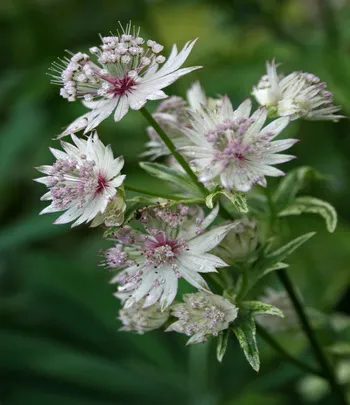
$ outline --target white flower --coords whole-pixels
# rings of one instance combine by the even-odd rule
[[[61,142],[64,152],[53,148],[49,148],[57,160],[52,166],[42,166],[37,169],[47,176],[35,180],[46,185],[50,190],[40,199],[52,201],[50,205],[40,212],[41,214],[54,212],[65,211],[54,223],[62,224],[74,221],[74,226],[94,220],[93,226],[96,226],[112,216],[122,221],[125,205],[122,191],[118,189],[123,183],[125,175],[119,175],[124,163],[123,157],[114,158],[110,145],[104,146],[96,133],[83,140],[72,135],[72,139],[75,145],[65,142]],[[120,222],[114,224],[119,226]]]
[[[186,135],[185,129],[191,127],[188,111],[195,111],[200,110],[204,107],[214,109],[223,102],[221,98],[215,99],[207,98],[199,82],[198,81],[193,83],[187,93],[187,100],[177,96],[173,96],[162,102],[152,115],[172,141],[177,148],[181,148],[190,144],[189,140]],[[143,157],[149,157],[152,161],[162,156],[170,155],[169,150],[163,142],[157,133],[151,126],[146,129],[150,139],[145,145],[148,150],[140,155]]]
[[[224,239],[212,252],[214,254],[223,259],[226,263],[230,264],[238,261],[242,261],[246,260],[248,255],[256,249],[258,244],[258,239],[257,224],[253,221],[246,218],[242,218],[234,222],[238,225],[228,233]]]
[[[289,117],[278,118],[263,128],[267,115],[266,107],[260,107],[250,118],[251,100],[247,99],[234,111],[231,103],[228,98],[224,97],[222,105],[215,110],[204,109],[200,112],[191,113],[191,128],[186,129],[186,134],[194,145],[182,147],[181,150],[190,160],[191,165],[198,174],[200,182],[218,184],[227,190],[247,192],[256,183],[266,185],[265,176],[281,176],[285,174],[281,171],[271,165],[290,161],[294,156],[276,153],[290,148],[297,140],[291,139],[272,141],[289,123]]]
[[[201,208],[179,205],[174,208],[163,207],[145,208],[136,213],[137,221],[143,224],[143,230],[134,230],[129,226],[124,226],[115,232],[116,245],[105,252],[105,265],[110,268],[122,269],[111,282],[120,284],[116,296],[126,302],[124,307],[128,308],[145,297],[143,306],[147,307],[159,301],[163,311],[173,302],[177,293],[178,285],[178,279],[182,277],[189,283],[199,289],[208,291],[208,285],[199,273],[216,272],[216,268],[227,266],[221,259],[207,252],[213,249],[225,236],[234,225],[230,224],[214,228],[207,232],[203,231],[214,220],[218,210],[214,210],[205,219]]]
[[[143,307],[143,300],[142,300],[127,308],[122,308],[119,312],[119,319],[123,325],[119,330],[124,331],[136,332],[140,334],[160,328],[168,319],[171,311],[167,310],[162,311],[158,302],[152,305],[147,307]]]
[[[268,107],[272,114],[279,116],[287,116],[294,120],[300,118],[311,120],[337,120],[345,116],[333,114],[341,108],[332,104],[332,93],[326,90],[327,85],[314,75],[310,73],[298,72],[293,72],[285,77],[277,74],[277,66],[273,60],[271,63],[266,62],[267,74],[261,78],[257,86],[253,88],[252,93],[260,105]]]
[[[175,44],[168,59],[159,54],[164,47],[151,40],[146,42],[139,35],[139,30],[128,24],[122,35],[103,37],[101,46],[89,48],[91,56],[80,52],[53,64],[51,70],[54,78],[53,82],[62,86],[60,95],[70,101],[74,101],[78,98],[82,98],[86,107],[93,110],[83,116],[85,123],[85,133],[97,127],[100,123],[114,112],[115,121],[121,120],[127,112],[129,108],[137,110],[143,107],[147,100],[154,100],[163,99],[168,96],[161,90],[174,82],[180,77],[200,67],[180,68],[186,60],[197,40],[187,42],[179,53]],[[71,133],[66,130],[63,135]],[[69,126],[70,131],[76,129]],[[80,124],[77,129],[83,129]]]
[[[192,344],[206,341],[211,336],[217,336],[220,331],[228,328],[230,323],[237,319],[238,308],[228,300],[218,295],[213,295],[201,292],[190,294],[184,294],[183,299],[184,303],[171,305],[171,314],[179,319],[168,327],[166,331],[174,331],[191,336],[187,344]]]

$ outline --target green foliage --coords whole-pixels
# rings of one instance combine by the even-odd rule
[[[230,201],[236,210],[242,213],[247,213],[249,210],[245,194],[244,194],[240,192],[230,192],[226,190],[219,190],[212,193],[206,197],[206,201],[205,202],[208,208],[213,208],[214,205],[213,200],[218,196],[221,194],[230,200]]]
[[[305,196],[301,197],[297,197],[294,202],[281,211],[279,214],[280,217],[292,215],[299,215],[303,213],[312,213],[321,215],[325,219],[326,223],[327,229],[331,233],[335,231],[337,223],[337,214],[333,206],[326,202],[319,199],[312,197]]]
[[[219,334],[217,341],[217,360],[221,363],[225,354],[227,349],[230,332],[230,329],[226,329],[228,330],[221,331]]]
[[[260,362],[259,351],[257,346],[256,335],[256,327],[254,317],[250,314],[246,314],[240,318],[239,322],[235,325],[232,328],[241,347],[247,360],[253,369],[258,372],[260,368]]]

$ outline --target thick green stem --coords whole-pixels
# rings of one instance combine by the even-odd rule
[[[286,271],[284,269],[277,272],[279,279],[288,293],[299,318],[302,327],[309,341],[315,356],[323,370],[325,376],[329,383],[334,395],[338,400],[337,404],[342,405],[347,405],[347,401],[344,393],[335,376],[334,371],[325,354],[319,342],[307,316],[305,310],[296,293],[293,285]]]
[[[178,153],[174,144],[171,140],[166,134],[163,130],[158,123],[148,111],[145,107],[139,109],[143,115],[149,123],[154,129],[160,137],[171,153],[187,174],[197,186],[203,195],[208,195],[208,192],[203,184],[198,181],[197,177],[187,162],[180,153]]]
[[[294,357],[285,350],[266,330],[266,329],[261,326],[257,322],[256,327],[257,332],[262,339],[278,353],[288,362],[309,373],[316,375],[320,377],[325,378],[325,374],[324,373]]]
[[[174,201],[186,201],[187,198],[185,197],[172,195],[155,191],[152,191],[141,189],[140,188],[127,185],[124,185],[125,190],[136,192],[142,194],[153,196]],[[203,203],[203,199],[199,199],[195,200],[196,199],[191,199],[191,203],[193,203],[197,201],[199,203]]]

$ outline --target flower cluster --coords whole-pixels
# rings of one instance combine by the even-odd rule
[[[145,298],[143,305],[145,307],[150,306],[159,301],[162,309],[166,308],[174,301],[178,288],[178,280],[182,278],[195,287],[201,290],[209,291],[208,285],[200,274],[214,272],[219,268],[227,266],[224,261],[208,252],[218,245],[235,224],[231,224],[215,227],[209,231],[204,231],[215,218],[211,215],[204,217],[201,208],[179,205],[174,208],[162,207],[145,208],[138,213],[139,220],[134,220],[140,223],[142,230],[135,230],[127,225],[120,228],[113,235],[116,242],[115,246],[109,249],[105,253],[104,265],[111,269],[120,270],[111,282],[119,285],[116,296],[122,300],[127,308]]]
[[[130,22],[118,35],[103,37],[101,45],[90,48],[90,55],[79,52],[54,63],[51,69],[53,78],[53,82],[61,86],[60,95],[72,102],[81,97],[85,106],[92,110],[78,119],[73,126],[69,126],[63,134],[64,135],[84,129],[87,133],[95,128],[114,111],[115,122],[121,120],[130,109],[138,110],[144,106],[147,100],[156,100],[168,97],[161,89],[170,85],[180,77],[200,67],[198,66],[179,69],[186,60],[196,41],[189,41],[179,53],[175,44],[168,59],[159,53],[165,48],[153,40],[146,40],[140,36],[140,30],[132,27]]]
[[[293,120],[301,118],[312,120],[336,120],[341,118],[324,83],[311,73],[295,72],[284,77],[278,75],[276,63],[267,63],[267,74],[252,91],[260,106],[254,110],[252,100],[248,98],[235,109],[227,95],[208,98],[198,81],[188,90],[186,99],[178,96],[167,97],[162,89],[199,66],[182,68],[196,41],[189,41],[179,53],[175,44],[168,58],[162,55],[163,46],[152,40],[145,40],[130,23],[117,34],[101,38],[102,44],[90,48],[89,54],[79,52],[53,64],[51,71],[55,82],[61,86],[61,96],[69,101],[80,100],[90,110],[74,121],[60,136],[70,135],[72,142],[61,142],[62,150],[50,149],[56,160],[52,165],[37,167],[45,176],[35,180],[49,188],[41,199],[52,201],[41,213],[63,212],[54,224],[73,222],[73,226],[89,222],[94,226],[102,225],[105,229],[104,238],[110,241],[110,247],[103,251],[101,267],[113,273],[111,284],[115,285],[115,295],[122,303],[118,318],[122,324],[121,330],[142,334],[160,328],[190,336],[188,343],[199,343],[218,336],[218,360],[222,360],[229,336],[235,335],[247,359],[256,371],[259,367],[255,318],[273,332],[295,323],[295,314],[286,295],[271,290],[258,301],[247,301],[247,295],[255,295],[254,285],[272,271],[286,267],[284,259],[312,234],[306,234],[273,252],[276,218],[308,212],[321,214],[333,230],[337,221],[335,211],[328,203],[310,197],[296,198],[305,174],[287,178],[276,194],[263,195],[256,186],[267,187],[266,176],[278,177],[286,174],[274,166],[289,161],[295,156],[281,153],[296,144],[297,139],[276,139]],[[90,133],[113,112],[115,121],[121,120],[130,109],[142,111],[151,126],[146,129],[150,139],[142,156],[153,160],[171,155],[177,165],[146,162],[141,166],[152,175],[181,191],[171,195],[153,190],[139,190],[125,184],[126,175],[120,173],[124,164],[123,157],[114,158],[111,147],[103,144],[96,133]],[[164,99],[152,115],[143,108],[147,101]],[[277,306],[286,312],[286,321],[274,322],[261,314],[284,316]],[[195,291],[181,297],[179,283]],[[144,197],[128,198],[128,191],[138,191]],[[230,200],[230,206],[219,198],[223,195]],[[83,138],[74,134],[84,130]]]
[[[289,117],[293,120],[300,118],[311,120],[337,120],[344,117],[335,113],[339,111],[340,107],[333,105],[333,94],[325,88],[328,86],[312,73],[298,72],[294,72],[286,76],[277,74],[277,66],[273,60],[272,63],[266,62],[267,74],[261,78],[257,86],[254,87],[252,93],[260,105],[265,106],[270,110],[273,115],[284,117]]]
[[[233,322],[237,318],[238,308],[228,300],[218,295],[210,295],[202,292],[191,294],[184,294],[183,299],[184,303],[176,304],[171,307],[172,315],[179,319],[168,327],[166,331],[174,331],[185,334],[192,337],[188,340],[188,344],[198,343],[206,341],[209,336],[218,336],[219,332],[228,328],[229,324]]]
[[[92,221],[95,227],[106,221],[108,226],[119,225],[123,222],[123,213],[125,209],[124,200],[121,196],[122,192],[121,187],[125,178],[120,172],[124,164],[123,158],[114,159],[110,146],[104,146],[96,133],[84,140],[72,135],[74,145],[66,142],[61,142],[64,152],[53,148],[49,149],[57,160],[52,166],[41,166],[36,168],[47,176],[36,179],[36,181],[42,183],[48,187],[49,191],[42,196],[42,200],[52,200],[51,204],[43,210],[41,214],[54,212],[65,211],[54,223],[63,224],[74,221],[73,226]]]

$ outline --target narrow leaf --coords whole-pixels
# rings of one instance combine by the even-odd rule
[[[308,182],[312,179],[319,179],[324,177],[314,169],[310,167],[303,166],[289,172],[281,181],[273,197],[274,202],[279,209],[282,209],[292,203],[294,199],[300,190],[304,188]]]
[[[186,174],[180,172],[170,167],[160,164],[152,162],[140,162],[141,169],[142,168],[152,176],[171,183],[180,189],[188,192],[192,195],[197,196],[201,196],[196,185],[188,178]]]
[[[303,213],[312,213],[321,215],[325,219],[326,223],[327,230],[330,232],[334,232],[337,224],[337,215],[336,211],[333,206],[326,202],[316,198],[306,196],[302,196],[295,199],[294,203],[288,206],[278,214],[280,216],[299,215]]]
[[[241,304],[241,305],[245,310],[250,311],[253,316],[259,315],[263,315],[265,314],[278,316],[283,318],[284,316],[283,312],[279,309],[269,304],[259,301],[246,301]]]
[[[296,238],[272,253],[266,255],[263,268],[268,268],[276,263],[280,262],[292,253],[299,247],[309,240],[311,237],[315,235],[315,232],[312,232],[305,234]]]
[[[228,341],[230,331],[228,328],[227,330],[221,331],[218,337],[217,346],[217,360],[221,363],[223,358],[225,354],[227,349]]]
[[[246,358],[251,366],[255,371],[259,371],[260,366],[260,362],[259,353],[256,340],[256,328],[255,321],[253,316],[247,316],[237,325],[232,328],[244,353]]]
[[[233,205],[238,211],[243,213],[247,213],[249,210],[247,203],[246,196],[244,193],[238,192],[231,193],[231,192],[224,190],[220,190],[214,192],[207,196],[206,200],[206,204],[208,208],[212,209],[214,205],[214,199],[215,197],[220,195],[221,194],[223,195],[230,200]]]
[[[259,270],[259,274],[257,274],[257,279],[256,281],[260,279],[270,273],[274,271],[275,271],[289,267],[289,265],[285,263],[281,262],[277,262],[279,263],[276,263],[263,269],[264,270]]]

